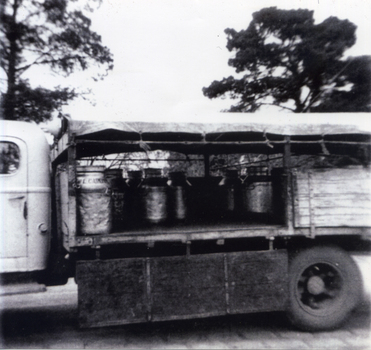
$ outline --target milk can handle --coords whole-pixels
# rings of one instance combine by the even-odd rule
[[[243,185],[244,183],[248,177],[247,174],[245,177],[241,176],[238,177],[241,181]]]

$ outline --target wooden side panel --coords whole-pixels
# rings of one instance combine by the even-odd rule
[[[79,322],[82,327],[87,327],[128,323],[143,322],[147,320],[147,308],[148,302],[146,280],[146,263],[145,259],[122,259],[118,260],[110,260],[82,261],[78,262],[76,270],[78,285],[78,294]]]
[[[352,226],[371,226],[371,179],[369,170],[362,167],[351,167],[353,168],[319,170],[314,169],[307,173],[297,173],[295,183],[295,198],[294,202],[295,222],[295,227],[323,226],[321,227]]]
[[[243,313],[264,311],[283,310],[287,295],[287,251],[262,251],[260,252],[248,252],[194,255],[188,256],[81,261],[77,265],[78,299],[80,326],[89,327],[152,321],[207,317],[232,313]]]
[[[152,320],[159,320],[201,317],[225,314],[226,310],[225,276],[224,271],[223,254],[211,254],[209,255],[201,255],[159,258],[151,260],[151,285],[152,307]]]
[[[230,310],[231,313],[242,313],[283,310],[286,302],[287,294],[287,281],[288,263],[287,252],[283,250],[267,251],[243,253],[232,253],[228,254],[228,275]]]

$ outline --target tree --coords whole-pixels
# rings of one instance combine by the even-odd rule
[[[361,56],[357,57],[351,58],[345,61],[341,61],[338,69],[345,72],[337,80],[336,86],[330,92],[332,93],[323,93],[321,103],[316,107],[312,107],[310,111],[317,112],[371,112],[371,56]]]
[[[70,88],[63,88],[58,86],[51,90],[41,86],[34,88],[24,76],[31,68],[38,66],[48,66],[52,72],[67,77],[76,70],[85,70],[94,65],[98,66],[100,71],[95,79],[104,77],[107,72],[113,68],[113,58],[108,48],[102,45],[100,36],[90,29],[91,20],[82,13],[77,7],[77,0],[0,0],[1,11],[0,16],[0,65],[5,74],[6,87],[1,95],[1,102],[2,118],[10,120],[22,120],[39,122],[51,119],[57,111],[59,117],[64,116],[62,107],[82,93]]]
[[[370,82],[365,81],[370,75],[362,78],[362,73],[370,69],[368,57],[343,60],[343,53],[355,43],[356,26],[347,20],[341,20],[332,16],[319,24],[314,24],[313,11],[305,10],[282,10],[272,7],[263,9],[253,14],[253,19],[246,30],[237,31],[226,28],[228,51],[235,51],[235,57],[230,59],[228,63],[238,73],[244,73],[242,77],[236,78],[231,76],[220,81],[213,81],[210,86],[202,88],[204,95],[209,98],[228,97],[239,101],[230,107],[230,112],[254,112],[264,105],[274,105],[298,113],[315,111],[347,111],[362,103],[355,110],[370,111]],[[363,91],[361,99],[358,94],[365,87],[369,91]]]

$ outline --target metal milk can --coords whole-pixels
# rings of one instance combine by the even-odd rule
[[[86,235],[101,234],[107,234],[111,232],[112,226],[112,204],[110,190],[110,186],[104,175],[105,166],[77,166],[77,211],[79,227],[81,233]]]
[[[241,208],[242,196],[241,187],[242,183],[238,175],[238,171],[236,170],[229,169],[225,171],[224,176],[219,185],[220,203],[222,215],[225,214],[228,216],[237,213]]]
[[[126,210],[125,201],[125,194],[127,186],[122,176],[123,170],[115,167],[111,169],[105,169],[105,176],[111,188],[112,210],[112,228],[114,232],[120,231],[125,227],[126,217],[125,208]]]
[[[168,182],[169,186],[170,202],[170,214],[171,218],[175,220],[182,221],[186,219],[188,210],[187,205],[187,188],[189,185],[186,179],[185,172],[170,172],[168,177],[170,178]]]
[[[147,222],[152,224],[156,224],[163,223],[168,219],[168,192],[169,188],[167,184],[167,179],[162,176],[162,169],[149,168],[145,170],[145,177],[140,187],[141,198],[143,205],[143,219]]]

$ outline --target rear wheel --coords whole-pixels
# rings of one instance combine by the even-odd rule
[[[360,300],[362,289],[362,283],[360,273],[357,266],[351,257],[344,251],[335,247],[315,247],[302,251],[293,258],[289,267],[289,300],[287,310],[288,317],[294,325],[307,330],[323,330],[336,328],[344,322]]]

